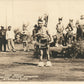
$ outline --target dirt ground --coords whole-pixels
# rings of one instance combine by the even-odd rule
[[[38,67],[37,65],[39,61],[39,59],[35,58],[34,57],[34,51],[32,50],[29,52],[24,52],[22,48],[22,45],[20,44],[16,45],[14,46],[16,46],[16,50],[18,51],[14,52],[0,52],[0,81],[84,81],[84,67],[82,66],[84,66],[83,62],[84,64],[84,59],[79,58],[78,60],[78,58],[73,60],[72,62],[68,61],[63,58],[51,58],[52,66],[50,67]],[[43,61],[46,62],[46,59]],[[32,46],[31,48],[33,48]]]

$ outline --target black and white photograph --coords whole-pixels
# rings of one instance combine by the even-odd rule
[[[49,82],[60,82],[60,81],[67,82],[71,82],[71,81],[75,82],[80,81],[78,82],[84,81],[84,54],[84,0],[0,0],[0,82]]]

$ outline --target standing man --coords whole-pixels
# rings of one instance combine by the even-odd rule
[[[9,26],[8,25],[8,29],[6,33],[6,39],[8,43],[8,50],[11,51],[15,52],[16,50],[15,49],[14,42],[15,36],[14,32],[11,28],[13,27]]]
[[[5,31],[4,26],[1,26],[0,35],[0,51],[2,51],[2,45],[4,45],[4,52],[6,52],[6,29]]]
[[[62,17],[58,19],[58,22],[56,26],[57,35],[56,33],[57,39],[57,40],[56,47],[57,45],[57,48],[59,43],[62,47],[63,34],[64,26],[62,23]]]

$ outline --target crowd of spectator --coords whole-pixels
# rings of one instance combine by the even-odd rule
[[[48,19],[49,17],[46,13],[44,16],[40,16],[37,21],[38,23],[34,25],[34,28],[32,32],[33,40],[38,42],[39,40],[38,36],[39,34],[38,33],[41,25],[39,24],[43,24],[44,28],[45,27],[42,31],[43,31],[44,35],[46,35],[45,33],[46,31],[49,37],[49,40],[51,40],[50,43],[51,48],[53,46],[59,47],[59,45],[64,46],[66,46],[73,43],[74,42],[79,41],[83,39],[84,39],[84,15],[81,15],[80,20],[77,20],[74,26],[74,23],[73,25],[74,19],[69,19],[69,22],[65,28],[63,22],[63,17],[59,17],[58,19],[58,23],[56,25],[56,34],[52,36],[49,34],[47,26],[48,24]],[[31,41],[31,36],[27,28],[29,26],[25,24],[23,24],[22,28],[22,32],[19,32],[15,34],[16,33],[12,30],[12,26],[8,26],[7,30],[6,28],[5,30],[4,26],[0,26],[1,27],[0,32],[0,51],[2,51],[2,44],[4,47],[4,51],[5,53],[7,49],[6,44],[8,47],[8,51],[13,51],[15,52],[16,50],[14,44],[14,42],[21,43],[23,43],[23,47],[24,51],[29,51],[29,45],[28,45]],[[37,33],[38,35],[36,35]]]

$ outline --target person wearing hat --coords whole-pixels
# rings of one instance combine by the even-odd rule
[[[11,26],[8,26],[8,29],[6,33],[6,39],[8,43],[8,51],[11,51],[16,52],[15,48],[14,43],[15,36],[14,31],[13,31]]]
[[[81,31],[81,39],[84,39],[84,15],[81,15],[80,17],[79,24]]]
[[[49,43],[51,38],[47,28],[45,27],[42,20],[41,19],[38,23],[38,32],[36,33],[38,45],[39,45],[38,48],[40,53],[39,54],[40,56],[38,66],[42,67],[42,66],[46,65],[44,66],[52,66],[51,62],[50,61],[49,48]],[[47,60],[46,64],[44,64],[43,59],[43,55],[46,55],[47,53]],[[46,51],[46,54],[44,54],[44,51]]]
[[[58,18],[58,22],[56,26],[56,30],[57,34],[56,32],[57,40],[57,42],[55,46],[59,47],[58,46],[59,43],[62,47],[62,42],[63,34],[64,26],[62,22],[62,17],[60,18]]]
[[[0,51],[2,51],[2,45],[4,45],[4,52],[6,52],[6,29],[4,29],[4,26],[1,26],[0,35]]]

